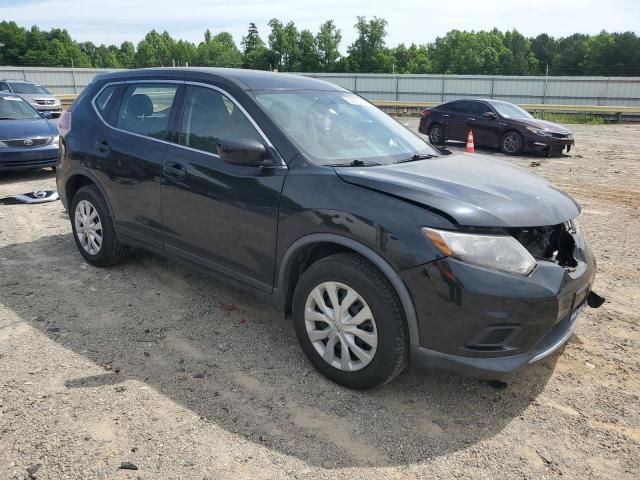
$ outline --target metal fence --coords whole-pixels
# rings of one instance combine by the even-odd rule
[[[304,75],[328,81],[353,91],[370,100],[382,100],[412,102],[443,102],[462,97],[481,97],[498,99],[520,104],[600,105],[623,106],[640,106],[640,77],[563,77],[517,76],[441,75],[346,74],[304,73]],[[0,78],[25,79],[43,85],[56,94],[71,94],[80,92],[96,74],[111,71],[106,69],[88,69],[21,67],[0,66]]]

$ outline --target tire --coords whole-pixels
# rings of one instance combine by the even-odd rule
[[[428,134],[430,142],[434,145],[442,146],[446,144],[444,127],[440,124],[437,123],[432,125],[429,129]]]
[[[107,267],[116,265],[123,262],[127,258],[129,251],[129,247],[119,242],[116,237],[114,223],[103,197],[95,185],[83,186],[74,196],[69,213],[75,242],[78,249],[87,262],[98,267]]]
[[[501,139],[500,144],[500,148],[501,152],[507,155],[518,155],[523,151],[524,143],[522,135],[514,131],[510,131],[505,133]]]
[[[409,363],[409,339],[403,308],[394,289],[380,271],[362,256],[350,253],[342,253],[326,257],[311,265],[301,276],[295,289],[293,299],[293,317],[296,333],[302,349],[316,369],[325,376],[336,383],[352,389],[368,389],[381,386],[390,381],[403,371]],[[329,315],[322,314],[317,298],[327,307],[334,304],[332,297],[337,300],[338,308],[348,308],[340,317],[343,321],[337,322],[330,315],[335,309],[328,309]],[[335,295],[329,295],[334,286]],[[344,347],[348,348],[346,356]]]

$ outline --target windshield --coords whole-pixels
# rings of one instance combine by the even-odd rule
[[[438,155],[437,151],[418,136],[380,110],[356,95],[348,92],[322,91],[267,91],[255,93],[257,101],[277,124],[307,157],[316,162],[325,165],[350,164],[354,161],[373,164],[390,164],[416,154],[423,155]]]
[[[501,117],[508,119],[520,119],[525,118],[529,119],[534,117],[526,111],[516,105],[507,103],[499,103],[491,103],[491,106],[498,112]]]
[[[0,120],[11,120],[32,119],[36,118],[40,119],[42,118],[39,113],[20,97],[14,96],[6,96],[0,95]]]
[[[10,83],[11,88],[14,93],[25,94],[40,94],[51,95],[51,93],[45,89],[45,88],[35,84],[18,82],[19,83]]]

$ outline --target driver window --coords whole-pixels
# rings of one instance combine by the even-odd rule
[[[263,142],[262,138],[246,116],[231,100],[216,90],[204,87],[190,86],[187,93],[182,122],[179,134],[179,144],[217,155],[217,144],[220,139],[249,138]]]

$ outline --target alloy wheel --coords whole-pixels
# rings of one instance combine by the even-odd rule
[[[378,344],[378,333],[376,323],[372,311],[361,295],[354,289],[347,285],[336,282],[325,282],[315,287],[309,294],[305,306],[305,327],[310,340],[317,353],[328,363],[335,368],[344,371],[356,371],[365,368],[374,358]]]
[[[504,151],[511,154],[519,151],[521,143],[521,139],[519,135],[515,133],[510,133],[504,137],[503,142],[503,147]]]
[[[432,144],[436,145],[440,145],[442,143],[443,137],[443,133],[441,127],[437,126],[433,126],[435,127],[432,127],[429,133],[429,137]]]
[[[103,242],[103,232],[101,220],[95,207],[88,200],[81,200],[77,205],[75,210],[74,217],[76,235],[81,245],[85,251],[91,255],[97,255],[101,250]]]

